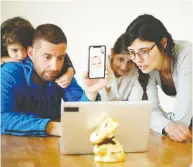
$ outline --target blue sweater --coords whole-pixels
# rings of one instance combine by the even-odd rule
[[[2,80],[1,89],[1,127],[1,134],[9,134],[21,136],[45,136],[47,135],[45,131],[47,123],[52,120],[59,119],[60,117],[61,97],[65,101],[89,101],[81,87],[78,84],[75,78],[73,78],[71,84],[66,88],[62,88],[58,86],[55,82],[48,82],[42,87],[36,84],[32,81],[33,65],[29,58],[21,62],[7,63],[2,66],[1,71],[1,82]]]

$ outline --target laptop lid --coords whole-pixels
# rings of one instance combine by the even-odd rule
[[[147,150],[148,140],[149,135],[150,123],[152,108],[151,102],[147,101],[135,101],[130,102],[126,101],[90,102],[65,102],[64,103],[62,99],[61,108],[61,114],[62,134],[60,138],[60,150],[61,154],[89,154],[93,153],[92,143],[90,141],[90,135],[102,122],[106,117],[110,117],[118,121],[119,125],[115,133],[115,138],[121,143],[123,147],[125,152],[143,152]]]

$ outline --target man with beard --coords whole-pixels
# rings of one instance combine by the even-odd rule
[[[28,47],[28,58],[21,62],[7,63],[3,66],[1,71],[2,79],[1,89],[2,95],[1,114],[2,112],[1,125],[1,134],[5,134],[21,136],[45,136],[49,135],[60,136],[61,126],[60,122],[55,121],[60,119],[61,97],[65,101],[91,101],[100,100],[100,97],[97,92],[107,84],[107,72],[105,79],[95,80],[89,80],[87,74],[84,75],[85,91],[79,86],[75,78],[73,78],[70,84],[67,88],[61,88],[54,81],[60,76],[64,62],[65,54],[67,46],[67,40],[65,35],[61,29],[57,26],[52,24],[44,24],[37,27],[34,33],[32,46]]]

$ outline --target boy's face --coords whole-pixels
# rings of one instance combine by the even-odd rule
[[[112,62],[111,63],[111,67],[116,76],[120,77],[125,75],[129,72],[134,68],[134,64],[133,61],[126,57],[125,55],[121,54],[113,54]]]
[[[27,52],[26,50],[21,44],[17,43],[12,43],[14,44],[9,44],[7,47],[7,49],[9,56],[15,60],[19,60],[18,61],[24,60],[27,56]]]

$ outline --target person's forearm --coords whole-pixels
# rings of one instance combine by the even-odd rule
[[[48,135],[57,136],[61,136],[61,123],[59,122],[52,122],[52,121],[48,123],[46,127],[46,132]]]
[[[1,59],[0,61],[0,65],[3,65],[4,63]]]
[[[5,63],[5,61],[6,57],[1,57],[0,59],[0,63],[1,65]]]
[[[96,101],[97,96],[97,92],[93,93],[85,92],[85,94],[90,101]]]
[[[46,136],[46,126],[50,119],[45,119],[37,117],[30,115],[24,114],[21,112],[8,111],[6,112],[2,112],[1,117],[1,134],[5,134],[21,136]]]
[[[176,122],[177,122],[186,126],[189,126],[192,116],[192,72],[190,72],[185,75],[184,73],[184,76],[179,76],[179,81],[177,90],[177,94],[175,106],[173,113],[174,111],[174,113],[171,118],[173,120]]]
[[[70,66],[67,70],[67,73],[71,75],[72,75],[76,74],[74,73],[74,69],[71,67]]]
[[[62,70],[66,71],[69,69],[72,69],[73,71],[73,75],[76,73],[73,65],[71,59],[70,61],[70,57],[66,54],[64,62],[64,69]],[[65,70],[65,69],[66,69],[67,70]]]
[[[17,62],[17,60],[15,60],[8,56],[5,56],[1,57],[1,61],[0,59],[1,64],[12,62]]]
[[[162,130],[167,126],[170,121],[171,123],[171,120],[169,120],[166,118],[164,116],[162,112],[158,110],[153,110],[151,120],[151,129],[162,135]]]

